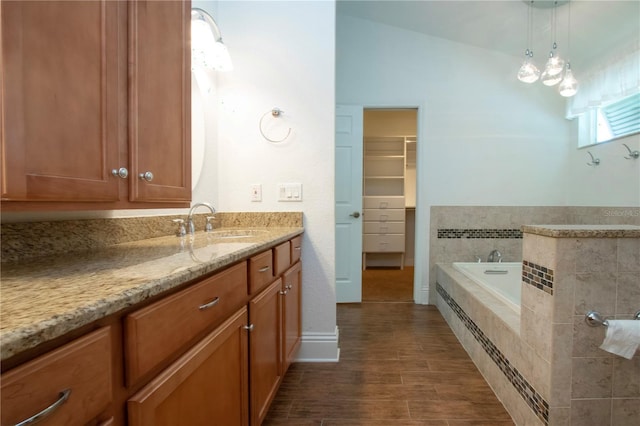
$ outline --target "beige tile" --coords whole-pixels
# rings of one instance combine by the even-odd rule
[[[574,309],[575,288],[576,278],[575,274],[556,273],[554,280],[553,297],[553,323],[571,323]]]
[[[613,397],[640,398],[640,356],[635,356],[630,360],[620,357],[613,357]]]
[[[610,398],[612,394],[612,384],[613,360],[609,358],[573,358],[572,367],[572,398]]]
[[[554,406],[569,406],[571,399],[571,388],[572,366],[571,360],[573,328],[573,324],[554,324],[553,329],[552,364],[552,370],[550,378],[550,387],[551,395],[548,402]]]
[[[640,272],[640,238],[619,238],[617,241],[618,252],[617,265],[619,272]]]
[[[568,407],[552,407],[549,411],[549,426],[571,426],[571,409]]]
[[[524,342],[531,346],[542,358],[548,361],[551,359],[551,323],[547,317],[541,316],[527,308],[523,306],[521,309],[521,336]]]
[[[599,348],[605,338],[606,327],[593,327],[588,325],[585,321],[585,315],[574,315],[573,334],[573,344],[572,357],[612,357],[609,353]]]
[[[611,424],[617,426],[637,426],[640,422],[640,397],[635,399],[613,399],[612,404],[612,419]]]
[[[603,426],[611,424],[611,399],[587,399],[585,400],[573,400],[571,407],[571,425],[580,426]]]
[[[618,272],[617,289],[616,316],[627,315],[629,320],[634,313],[640,310],[640,272]]]
[[[576,253],[577,239],[563,238],[557,240],[557,250],[555,258],[555,266],[554,273],[559,274],[574,275],[576,271]]]
[[[616,277],[614,273],[610,272],[591,272],[593,273],[576,274],[575,296],[574,294],[575,302],[574,315],[584,315],[591,310],[596,310],[602,315],[614,315],[616,296]]]
[[[582,238],[578,240],[576,247],[576,273],[599,272],[615,272],[617,269],[617,240],[613,238]]]

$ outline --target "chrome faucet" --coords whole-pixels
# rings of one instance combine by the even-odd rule
[[[497,250],[492,250],[489,255],[488,258],[487,262],[502,262],[502,257],[501,253]]]
[[[197,207],[201,207],[202,206],[208,208],[211,212],[213,216],[216,211],[210,203],[200,202],[193,205],[190,210],[188,216],[187,221],[187,225],[188,233],[192,235],[195,233],[195,227],[193,219],[193,213]],[[207,229],[211,224],[207,219]]]

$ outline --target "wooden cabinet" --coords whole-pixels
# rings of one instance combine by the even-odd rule
[[[1,178],[3,208],[9,210],[48,208],[59,209],[137,208],[148,207],[187,207],[191,196],[190,145],[190,1],[147,1],[117,2],[15,1],[7,0],[0,3],[1,71],[2,87]],[[128,176],[122,179],[111,173],[126,168]]]
[[[37,424],[48,425],[84,425],[96,420],[110,406],[112,399],[112,357],[110,327],[104,327],[49,353],[16,368],[2,375],[1,393],[1,415],[2,425],[16,424],[50,408],[49,413]]]
[[[301,299],[301,294],[302,272],[301,262],[297,262],[283,274],[282,285],[283,300],[282,305],[282,375],[284,375],[295,358],[300,345],[302,332],[301,325],[302,312]]]
[[[248,367],[247,308],[243,307],[223,324],[207,336],[173,364],[127,401],[129,426],[211,426],[248,425]]]
[[[250,357],[251,425],[260,425],[268,412],[269,406],[275,395],[283,375],[281,366],[282,320],[281,296],[282,280],[278,279],[265,290],[251,300],[249,304],[249,315],[251,331],[250,338]]]
[[[71,388],[71,394],[42,425],[109,425],[198,426],[261,425],[289,366],[295,358],[301,339],[301,237],[295,237],[185,287],[170,295],[98,321],[103,327],[39,357],[11,369],[2,375],[2,425],[15,423],[31,416],[55,403],[63,391]]]
[[[242,262],[175,294],[134,312],[125,318],[125,352],[127,383],[130,385],[136,382],[144,375],[207,329],[221,322],[247,301],[247,269],[246,262]]]

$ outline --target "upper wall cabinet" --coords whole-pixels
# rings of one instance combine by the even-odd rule
[[[3,1],[0,6],[1,68],[2,152],[1,167],[3,209],[104,209],[188,206],[191,197],[190,146],[190,1],[137,1],[127,2]]]

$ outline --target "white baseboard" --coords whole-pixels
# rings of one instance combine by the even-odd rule
[[[311,332],[303,333],[301,339],[301,344],[295,362],[338,362],[339,358],[340,350],[338,346],[339,338],[339,331],[337,325],[333,333],[321,333]]]

